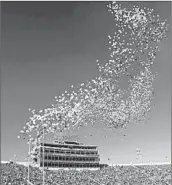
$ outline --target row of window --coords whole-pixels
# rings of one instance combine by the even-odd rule
[[[73,168],[95,168],[99,167],[99,164],[68,164],[54,163],[44,163],[44,167],[58,167],[56,168],[60,167]],[[43,167],[43,163],[41,163],[40,166]]]
[[[69,150],[71,151],[59,150],[51,150],[45,149],[44,152],[42,148],[41,147],[41,152],[54,153],[58,153],[73,154],[81,154],[85,155],[83,154],[91,155],[95,155],[99,153],[96,151],[89,152],[87,151],[88,152],[79,151],[75,151]]]
[[[78,146],[74,145],[76,146],[64,145],[53,145],[44,143],[44,146],[52,147],[65,148],[70,148],[83,149],[96,149],[96,147],[92,146],[94,147],[88,146]],[[43,146],[43,144],[40,145]]]
[[[99,159],[97,158],[88,158],[74,157],[69,157],[55,156],[46,156],[43,158],[50,160],[56,160],[71,161],[96,161]],[[41,157],[42,159],[42,156]]]

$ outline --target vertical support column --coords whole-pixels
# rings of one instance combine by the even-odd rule
[[[68,166],[69,164],[69,168],[70,170],[71,160],[71,150],[69,150],[69,161]]]
[[[53,166],[55,169],[55,150],[54,148],[53,154],[53,158],[54,160],[53,159],[54,166]]]
[[[60,163],[60,151],[59,149],[58,158],[58,168],[61,166],[59,165]]]
[[[39,161],[38,160],[39,164],[40,168],[41,166],[41,141],[39,144],[39,156],[38,154],[39,159],[38,157]]]
[[[50,167],[52,167],[52,156],[51,149],[49,149],[50,161]]]
[[[29,153],[28,160],[28,183],[30,180],[30,173],[29,169],[30,161],[30,138],[29,141],[29,151],[28,155]]]
[[[44,147],[44,124],[43,127],[43,185],[44,185],[45,178],[44,175],[44,156],[45,158],[44,152],[45,148]]]

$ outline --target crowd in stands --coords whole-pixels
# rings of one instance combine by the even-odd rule
[[[131,166],[120,166],[106,167],[96,171],[82,170],[84,171],[70,170],[66,170],[50,171],[46,170],[44,173],[44,185],[171,185],[171,164],[168,165],[159,165]],[[2,165],[1,166],[1,185],[28,185],[28,167],[14,163],[7,163]],[[39,168],[30,166],[30,172],[29,179],[31,183],[29,184],[38,185],[43,185],[43,172]]]

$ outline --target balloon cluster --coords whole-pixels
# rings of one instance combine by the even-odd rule
[[[108,58],[104,66],[100,65],[99,60],[96,61],[99,69],[99,75],[91,80],[83,83],[78,87],[71,86],[69,91],[65,91],[61,96],[55,98],[55,102],[53,105],[41,110],[37,111],[30,109],[31,115],[30,119],[26,123],[19,137],[26,138],[33,138],[32,132],[35,131],[35,143],[40,141],[44,130],[45,134],[68,130],[78,128],[85,125],[95,123],[96,120],[99,120],[108,127],[112,129],[126,128],[129,123],[138,123],[142,121],[146,121],[148,113],[151,110],[153,94],[154,94],[153,83],[155,76],[151,71],[158,48],[159,44],[166,35],[168,28],[166,21],[161,21],[158,14],[153,13],[153,9],[145,8],[140,8],[137,6],[133,6],[130,11],[114,1],[107,6],[108,11],[112,14],[116,24],[117,31],[112,35],[108,35],[109,60]],[[127,89],[121,89],[118,81],[124,77],[129,77]],[[129,96],[125,96],[126,92]]]

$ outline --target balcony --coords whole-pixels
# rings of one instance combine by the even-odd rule
[[[92,150],[93,149],[94,150],[98,147],[93,145],[91,146],[81,145],[77,145],[71,144],[73,145],[69,144],[56,144],[48,143],[44,143],[45,148],[46,147],[53,148],[67,148],[65,149],[70,148],[72,148],[70,147],[77,149],[81,149]],[[43,146],[43,143],[41,143],[41,146]]]
[[[70,160],[66,161],[62,160],[50,160],[44,159],[44,164],[45,163],[66,163],[64,164],[68,163],[66,164],[70,163],[74,163],[72,164],[76,163],[80,163],[85,164],[83,163],[88,164],[96,164],[100,161],[99,160],[95,161],[74,161]],[[43,160],[40,160],[41,164],[43,161]]]
[[[96,150],[80,150],[76,149],[78,150],[74,149],[60,149],[62,148],[58,149],[50,148],[45,147],[44,150],[45,152],[49,151],[47,152],[51,152],[51,153],[60,151],[61,152],[70,152],[81,153],[85,153],[83,152],[88,153],[98,153],[98,151]],[[43,150],[42,146],[40,150],[43,151]]]
[[[56,150],[56,149],[63,150],[68,150],[72,151],[70,150],[77,151],[87,151],[92,152],[93,151],[97,151],[96,147],[95,149],[91,149],[79,148],[75,148],[71,146],[66,148],[67,147],[54,147],[46,146],[43,148],[47,149]],[[44,146],[39,146],[41,148]]]
[[[61,156],[76,157],[99,157],[99,154],[78,154],[64,153],[51,153],[45,152],[44,155],[51,156]],[[41,152],[41,155],[43,155],[43,152]]]

